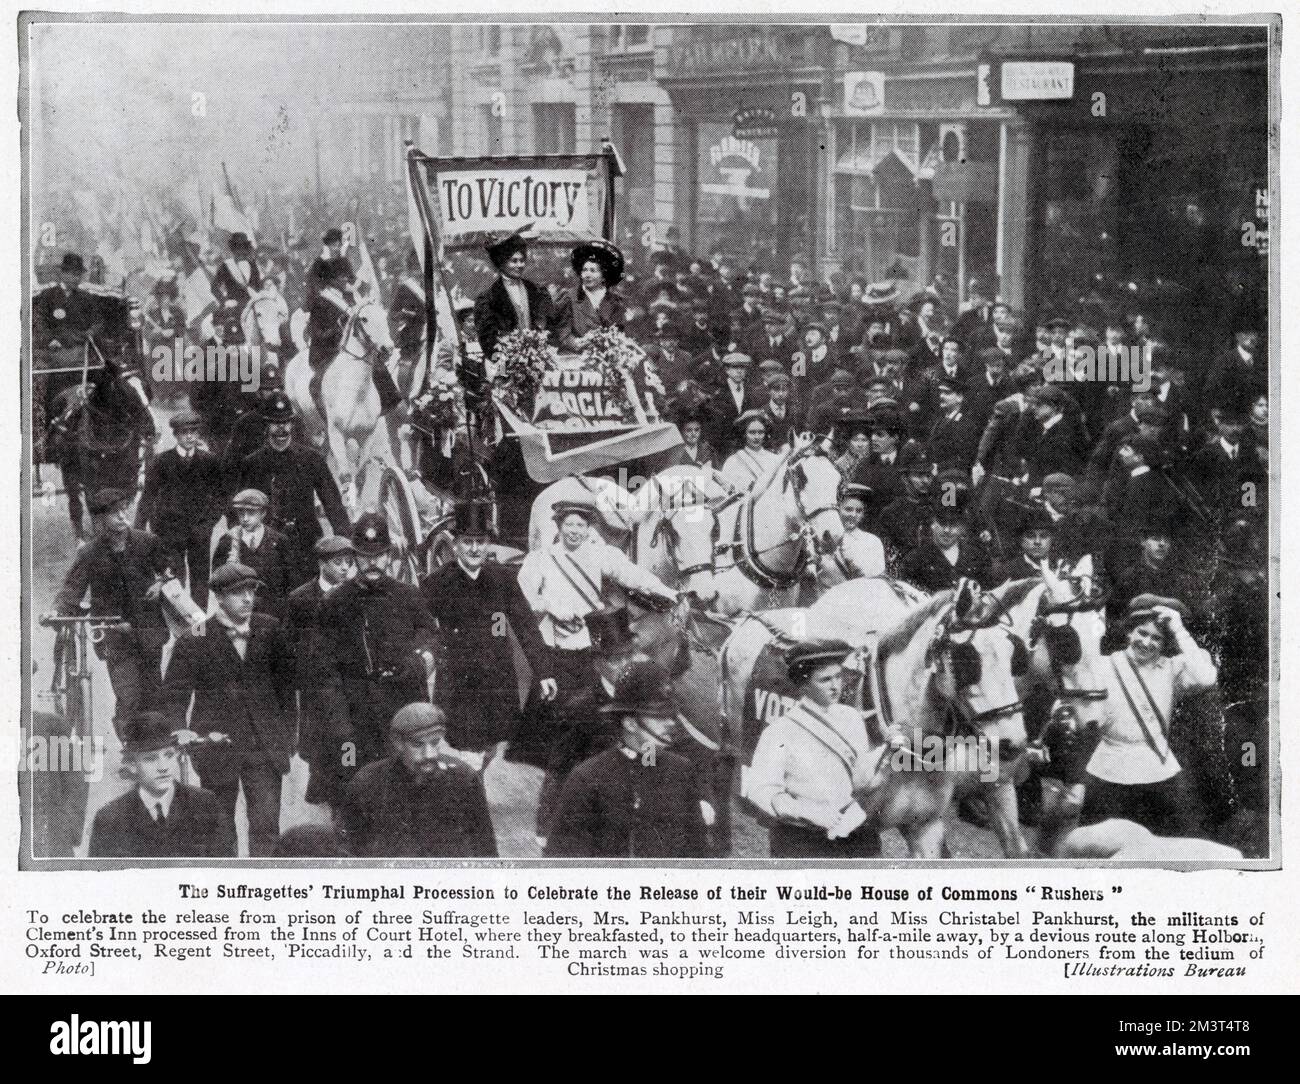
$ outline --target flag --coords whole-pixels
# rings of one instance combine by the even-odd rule
[[[356,275],[358,280],[367,284],[372,295],[382,303],[379,281],[363,233],[358,225],[355,229],[358,252],[358,264]]]
[[[253,224],[245,213],[223,162],[222,168],[224,188],[214,192],[210,201],[212,226],[228,234],[243,233],[255,244],[256,240]]]
[[[211,292],[210,285],[206,271],[201,265],[196,265],[189,273],[178,276],[178,283],[180,299],[186,315],[187,327],[193,332],[197,332],[205,316],[216,308],[216,301]]]

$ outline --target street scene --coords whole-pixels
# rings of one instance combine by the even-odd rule
[[[1020,860],[1231,863],[1271,857],[1278,809],[1271,730],[1273,425],[1268,24],[257,23],[23,22],[27,280],[23,365],[28,467],[27,673],[22,734],[23,866],[189,860]]]

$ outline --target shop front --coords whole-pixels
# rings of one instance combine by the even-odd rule
[[[832,230],[827,244],[827,266],[870,282],[897,279],[904,294],[935,284],[953,299],[965,300],[971,279],[983,280],[1015,303],[1021,291],[1019,233],[1007,228],[1006,219],[1025,192],[1022,171],[1008,176],[1008,124],[1014,125],[1015,112],[980,109],[976,103],[976,71],[895,73],[856,71],[841,75],[832,129],[830,196]]]
[[[793,259],[813,260],[819,223],[825,219],[824,188],[819,162],[824,122],[822,114],[825,42],[809,29],[738,25],[676,27],[657,79],[672,99],[678,132],[677,151],[681,158],[675,175],[688,197],[675,204],[675,221],[689,250],[704,254],[721,252],[734,267],[756,266],[784,274]]]
[[[1032,170],[1035,181],[1029,206],[1031,303],[1041,308],[1077,309],[1081,299],[1145,315],[1182,355],[1184,366],[1196,371],[1227,344],[1232,329],[1267,330],[1269,177],[1267,73],[1262,47],[1254,60],[1240,49],[1191,56],[1177,49],[1137,66],[1081,62],[1071,99],[1026,104],[1024,111],[1032,126]]]

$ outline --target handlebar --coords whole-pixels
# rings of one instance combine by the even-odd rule
[[[107,632],[131,632],[131,624],[118,616],[97,616],[87,615],[67,616],[55,614],[44,614],[39,617],[39,622],[42,627],[64,629],[83,627],[87,628],[92,643],[99,643]]]

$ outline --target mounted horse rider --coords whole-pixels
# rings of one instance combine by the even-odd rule
[[[246,234],[237,231],[231,235],[228,244],[230,256],[223,261],[213,278],[211,289],[218,307],[213,320],[222,324],[225,330],[225,342],[242,345],[244,338],[240,317],[249,302],[262,288],[262,280],[253,244]]]
[[[321,396],[321,382],[326,369],[345,346],[349,327],[358,306],[365,301],[364,283],[358,283],[350,262],[341,255],[321,271],[324,285],[316,292],[310,306],[308,327],[309,347],[308,361],[312,371],[311,395],[322,418],[329,418]],[[381,416],[403,402],[401,395],[387,370],[384,357],[377,354],[372,369],[372,378],[380,399]]]
[[[33,432],[40,434],[57,415],[55,400],[62,392],[80,383],[86,341],[104,322],[107,315],[106,303],[122,297],[117,292],[85,282],[86,265],[78,253],[68,252],[62,257],[58,280],[39,289],[32,298],[33,405],[40,404],[44,416],[35,420]],[[70,371],[44,375],[41,370],[66,369]]]
[[[339,228],[331,228],[322,235],[322,251],[310,267],[306,281],[306,307],[310,309],[320,291],[328,287],[332,269],[341,260],[346,263],[347,259],[343,252],[343,234]]]

